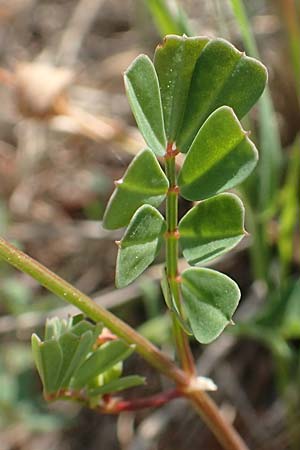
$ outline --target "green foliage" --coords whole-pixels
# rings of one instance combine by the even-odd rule
[[[260,96],[264,88],[267,75],[264,67],[256,60],[245,56],[226,41],[220,39],[210,40],[204,37],[195,37],[191,38],[174,36],[167,36],[162,45],[157,48],[155,55],[155,65],[160,85],[167,138],[172,141],[176,139],[178,148],[183,152],[187,152],[193,140],[201,126],[210,114],[221,105],[227,105],[233,108],[239,118],[243,117],[249,110]]]
[[[220,106],[225,105],[232,107],[239,120],[250,110],[262,93],[264,89],[267,77],[266,70],[262,64],[256,60],[246,56],[229,43],[221,39],[213,39],[205,46],[198,59],[194,70],[187,101],[187,105],[181,130],[177,142],[178,148],[183,152],[187,152],[200,127],[211,113]]]
[[[233,187],[242,182],[251,172],[256,164],[258,156],[257,151],[254,145],[249,139],[246,132],[242,128],[232,109],[224,105],[212,113],[200,129],[192,144],[186,157],[178,178],[178,183],[183,197],[189,200],[200,200]]]
[[[149,58],[143,55],[136,58],[125,74],[125,83],[129,100],[138,125],[150,149],[139,154],[132,163],[109,203],[104,218],[104,227],[117,228],[128,224],[130,217],[135,212],[119,245],[116,274],[116,283],[118,287],[126,286],[140,275],[154,260],[165,237],[168,259],[162,281],[162,290],[167,305],[176,321],[186,333],[192,332],[199,342],[207,343],[216,338],[230,321],[239,301],[240,293],[236,283],[223,274],[206,269],[188,269],[183,274],[180,288],[184,301],[184,310],[180,304],[180,293],[175,289],[177,268],[177,182],[180,194],[187,200],[204,200],[189,211],[181,220],[178,227],[180,242],[184,257],[193,265],[210,260],[228,251],[244,237],[244,209],[240,200],[233,194],[218,194],[239,184],[251,173],[257,163],[258,153],[239,121],[252,107],[263,91],[267,77],[266,69],[260,62],[246,56],[225,40],[202,37],[189,38],[170,35],[156,49],[153,65]],[[173,148],[187,154],[177,178]],[[167,193],[166,221],[156,208]],[[166,178],[153,156],[165,156]]]
[[[166,143],[166,139],[164,127],[161,100],[159,92],[159,86],[156,72],[152,62],[146,55],[139,55],[127,70],[124,76],[126,92],[134,115],[140,130],[148,146],[156,155],[163,156],[165,152]]]
[[[87,321],[80,315],[66,321],[55,318],[47,320],[45,331],[45,339],[43,343],[36,334],[32,335],[32,349],[35,362],[44,387],[45,398],[54,398],[58,397],[68,390],[85,390],[90,398],[93,394],[94,390],[101,386],[106,393],[110,392],[111,385],[113,391],[124,384],[121,377],[119,385],[117,382],[122,374],[122,362],[132,354],[134,347],[127,345],[124,341],[117,339],[98,345],[97,340],[102,330],[102,324],[94,325]],[[127,388],[142,383],[142,379],[137,376],[127,382]],[[97,390],[97,395],[103,395]]]
[[[165,197],[168,187],[168,181],[158,162],[153,154],[149,149],[143,150],[134,158],[120,182],[117,182],[117,186],[107,206],[103,220],[103,226],[108,229],[115,229],[127,226],[136,210],[142,205],[147,204],[157,207],[161,204]]]
[[[202,343],[208,343],[215,339],[223,330],[230,321],[240,299],[240,292],[236,283],[227,276],[219,272],[210,269],[202,268],[191,268],[185,270],[182,274],[182,290],[185,301],[185,306],[195,338]]]
[[[117,340],[106,343],[92,353],[90,357],[75,371],[73,380],[71,386],[76,389],[80,389],[88,385],[91,380],[111,369],[115,365],[127,358],[134,350],[134,348],[130,347],[122,341]]]
[[[181,220],[179,224],[180,242],[184,256],[191,265],[206,262],[228,251],[236,245],[244,237],[244,208],[241,201],[235,194],[224,193],[203,201],[191,209]]]
[[[42,376],[42,380],[47,392],[55,392],[58,388],[58,381],[60,372],[62,365],[63,357],[62,350],[58,342],[50,340],[40,344],[39,347],[35,345],[35,349],[39,348],[39,358]]]
[[[157,46],[154,57],[154,64],[157,72],[160,88],[166,134],[168,140],[174,142],[176,138],[181,126],[187,102],[188,95],[192,77],[196,63],[202,50],[209,40],[207,37],[192,37],[194,38],[181,37],[173,35],[165,38],[163,44]]]
[[[166,224],[164,219],[160,213],[153,207],[149,205],[144,205],[139,208],[134,215],[122,239],[119,244],[119,250],[117,259],[116,278],[116,283],[117,287],[123,287],[129,284],[137,278],[154,260],[162,244],[162,240],[163,235],[166,230]]]

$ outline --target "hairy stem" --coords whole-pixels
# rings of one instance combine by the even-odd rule
[[[171,293],[176,304],[177,310],[182,314],[182,309],[179,285],[180,281],[178,270],[178,241],[179,235],[177,227],[178,225],[178,193],[176,169],[175,159],[177,151],[172,149],[172,143],[168,143],[165,159],[165,165],[166,173],[169,183],[169,187],[166,202],[166,219],[167,223],[166,244],[166,270]],[[196,371],[193,357],[188,340],[188,337],[182,329],[174,313],[172,313],[173,330],[178,354],[183,370],[190,375],[194,375]]]

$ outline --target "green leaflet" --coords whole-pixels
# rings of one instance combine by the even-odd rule
[[[89,390],[89,395],[92,396],[104,395],[104,394],[117,392],[122,391],[126,389],[138,386],[145,384],[145,378],[137,375],[131,375],[114,380],[102,386],[92,389]]]
[[[134,346],[128,346],[124,341],[116,340],[107,343],[98,348],[79,368],[75,373],[72,383],[72,387],[75,389],[79,389],[84,387],[96,377],[101,374],[110,369],[116,364],[130,356],[134,350]]]
[[[31,342],[33,358],[38,372],[43,384],[44,384],[43,365],[41,357],[40,348],[41,342],[42,342],[38,336],[34,333],[31,338]]]
[[[185,270],[182,274],[182,291],[184,299],[184,305],[196,340],[204,344],[209,343],[218,337],[228,323],[229,323],[234,312],[237,307],[240,297],[240,292],[236,283],[227,276],[219,272],[210,269],[202,268],[192,268]]]
[[[139,208],[134,215],[119,245],[119,250],[117,259],[116,276],[116,287],[125,287],[137,278],[154,260],[161,246],[163,235],[166,230],[166,224],[164,218],[156,209],[149,205],[144,205]]]
[[[114,380],[119,379],[119,378],[122,374],[123,370],[123,361],[119,361],[118,363],[113,366],[113,367],[103,373],[101,377],[98,377],[99,382],[99,386],[102,385],[109,383]]]
[[[251,172],[257,163],[258,155],[257,151],[253,143],[249,139],[246,132],[242,128],[232,109],[224,105],[210,115],[199,131],[187,155],[182,168],[179,174],[178,182],[180,189],[181,195],[188,200],[201,200],[223,191],[231,188],[242,182]]]
[[[163,43],[156,48],[154,59],[154,64],[158,76],[160,88],[166,134],[168,141],[176,142],[176,137],[180,128],[185,110],[189,90],[192,76],[198,58],[202,50],[209,40],[207,37],[193,37],[189,38],[185,36],[168,35],[164,38]]]
[[[145,55],[140,55],[132,63],[124,74],[125,85],[126,91],[132,111],[134,115],[139,128],[149,148],[158,156],[164,156],[166,149],[166,139],[164,127],[161,101],[158,80],[152,61]]]
[[[117,187],[112,195],[105,212],[103,220],[103,226],[108,229],[115,229],[127,226],[136,210],[145,203],[157,207],[161,204],[165,197],[169,184],[167,179],[158,162],[153,154],[148,148],[140,152],[132,161],[124,175],[120,183],[117,183]]]
[[[70,331],[72,331],[72,333],[78,336],[82,335],[84,333],[87,331],[92,331],[90,332],[94,333],[95,325],[87,321],[82,318],[80,321],[74,323],[74,325],[72,321],[72,327]],[[97,326],[97,333],[99,334],[102,330],[101,326],[99,327],[98,323]]]
[[[203,201],[191,209],[181,220],[179,224],[180,242],[184,256],[191,265],[206,262],[228,251],[236,245],[244,237],[244,208],[240,199],[234,194],[224,193]]]
[[[223,105],[227,105],[233,108],[238,118],[241,119],[251,108],[256,102],[264,90],[267,78],[267,73],[265,68],[258,60],[246,56],[232,45],[228,42],[222,39],[214,39],[209,42],[201,53],[196,64],[191,84],[182,126],[177,141],[177,147],[183,152],[187,152],[195,137],[199,129],[207,118],[214,110]]]
[[[60,375],[58,381],[58,388],[67,388],[69,384],[71,378],[74,372],[83,362],[87,356],[89,351],[91,351],[92,345],[95,341],[93,337],[92,331],[87,331],[79,337],[70,332],[65,334],[59,339],[59,343],[63,353],[63,363],[61,368]]]
[[[43,342],[39,345],[40,355],[40,359],[42,367],[43,375],[42,380],[43,378],[44,389],[46,393],[51,393],[55,392],[58,388],[58,384],[59,376],[62,365],[63,360],[63,356],[62,351],[57,341],[52,340],[50,341]]]

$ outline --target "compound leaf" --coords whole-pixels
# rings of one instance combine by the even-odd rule
[[[158,156],[164,156],[166,149],[166,139],[163,120],[162,106],[157,75],[152,62],[147,55],[140,55],[132,63],[124,74],[125,85],[126,91],[132,111],[134,115],[139,128],[149,148]]]
[[[193,72],[198,58],[202,50],[209,40],[207,37],[193,37],[169,35],[164,38],[163,43],[156,48],[154,62],[159,81],[166,134],[168,141],[174,142],[181,125],[185,109],[190,85]]]
[[[119,244],[119,250],[117,259],[116,276],[116,283],[117,287],[125,287],[137,278],[154,260],[161,246],[164,232],[166,231],[166,224],[164,219],[160,213],[153,207],[149,205],[144,205],[139,208],[134,215],[122,239]]]
[[[133,160],[129,166],[122,180],[117,183],[117,187],[113,193],[105,212],[103,220],[103,226],[108,229],[115,229],[127,226],[136,210],[145,203],[157,207],[161,204],[165,197],[168,187],[168,181],[164,173],[154,155],[148,148],[140,152]]]
[[[181,220],[179,224],[180,242],[184,256],[191,265],[208,261],[226,252],[235,246],[244,237],[244,208],[240,199],[235,194],[224,193],[203,201],[191,209]]]
[[[184,299],[184,303],[193,333],[197,341],[204,344],[209,343],[218,337],[228,323],[229,323],[234,312],[237,307],[240,297],[240,292],[236,283],[227,276],[219,272],[210,269],[202,268],[191,268],[186,270],[182,274],[182,291]]]
[[[249,175],[256,165],[258,157],[258,153],[255,146],[249,139],[246,132],[242,128],[236,116],[231,108],[223,106],[210,115],[199,131],[186,157],[182,168],[179,175],[178,183],[183,197],[189,200],[201,200],[235,186],[240,183]]]
[[[216,109],[223,105],[227,105],[233,108],[238,118],[241,119],[251,108],[256,102],[264,90],[267,78],[267,73],[265,68],[258,60],[246,56],[232,45],[228,42],[222,39],[214,39],[207,44],[200,55],[194,70],[181,130],[177,142],[177,147],[183,152],[187,152],[195,137],[199,129],[210,114]]]

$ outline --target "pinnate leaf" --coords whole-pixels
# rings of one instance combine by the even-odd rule
[[[240,292],[236,283],[227,276],[219,272],[210,269],[202,268],[192,268],[185,270],[182,274],[182,291],[184,299],[184,303],[194,336],[198,342],[205,344],[209,343],[218,337],[228,323],[229,323],[234,312],[237,307],[240,297]]]
[[[254,168],[257,162],[258,154],[254,145],[247,136],[247,134],[242,128],[236,116],[231,108],[223,106],[210,115],[199,131],[186,157],[182,168],[179,175],[178,183],[180,187],[181,195],[188,200],[201,200],[233,187],[242,182],[251,172]]]
[[[158,46],[155,52],[154,63],[159,81],[162,103],[166,135],[169,141],[175,141],[182,122],[183,116],[185,109],[192,76],[198,58],[202,50],[209,40],[207,37],[192,37],[172,35],[168,35],[164,39],[162,44]]]
[[[116,276],[116,283],[117,287],[125,287],[137,278],[154,260],[162,244],[163,235],[166,230],[166,224],[164,219],[160,213],[153,207],[149,205],[144,205],[139,208],[134,215],[122,239],[119,244],[119,250],[117,259]]]
[[[239,51],[230,43],[222,39],[213,39],[204,48],[199,57],[194,70],[181,130],[177,142],[177,147],[183,152],[187,152],[195,137],[199,129],[210,114],[216,109],[223,105],[227,105],[233,108],[238,118],[241,119],[251,108],[256,102],[264,90],[267,78],[267,73],[265,67],[256,59],[245,56],[245,54]]]
[[[145,203],[157,207],[161,204],[165,197],[168,187],[168,181],[156,158],[148,148],[140,152],[132,161],[122,179],[114,191],[106,209],[103,220],[103,226],[108,229],[115,229],[127,226],[136,210]]]
[[[163,120],[162,107],[159,86],[156,72],[152,62],[146,55],[140,55],[132,63],[124,74],[125,85],[126,91],[132,111],[134,115],[139,128],[149,148],[158,156],[163,156],[166,148],[166,139]]]
[[[224,193],[203,201],[191,209],[181,220],[179,224],[180,242],[184,256],[190,264],[194,265],[199,263],[208,261],[226,252],[235,246],[244,237],[244,208],[242,203],[238,197],[234,194]]]

